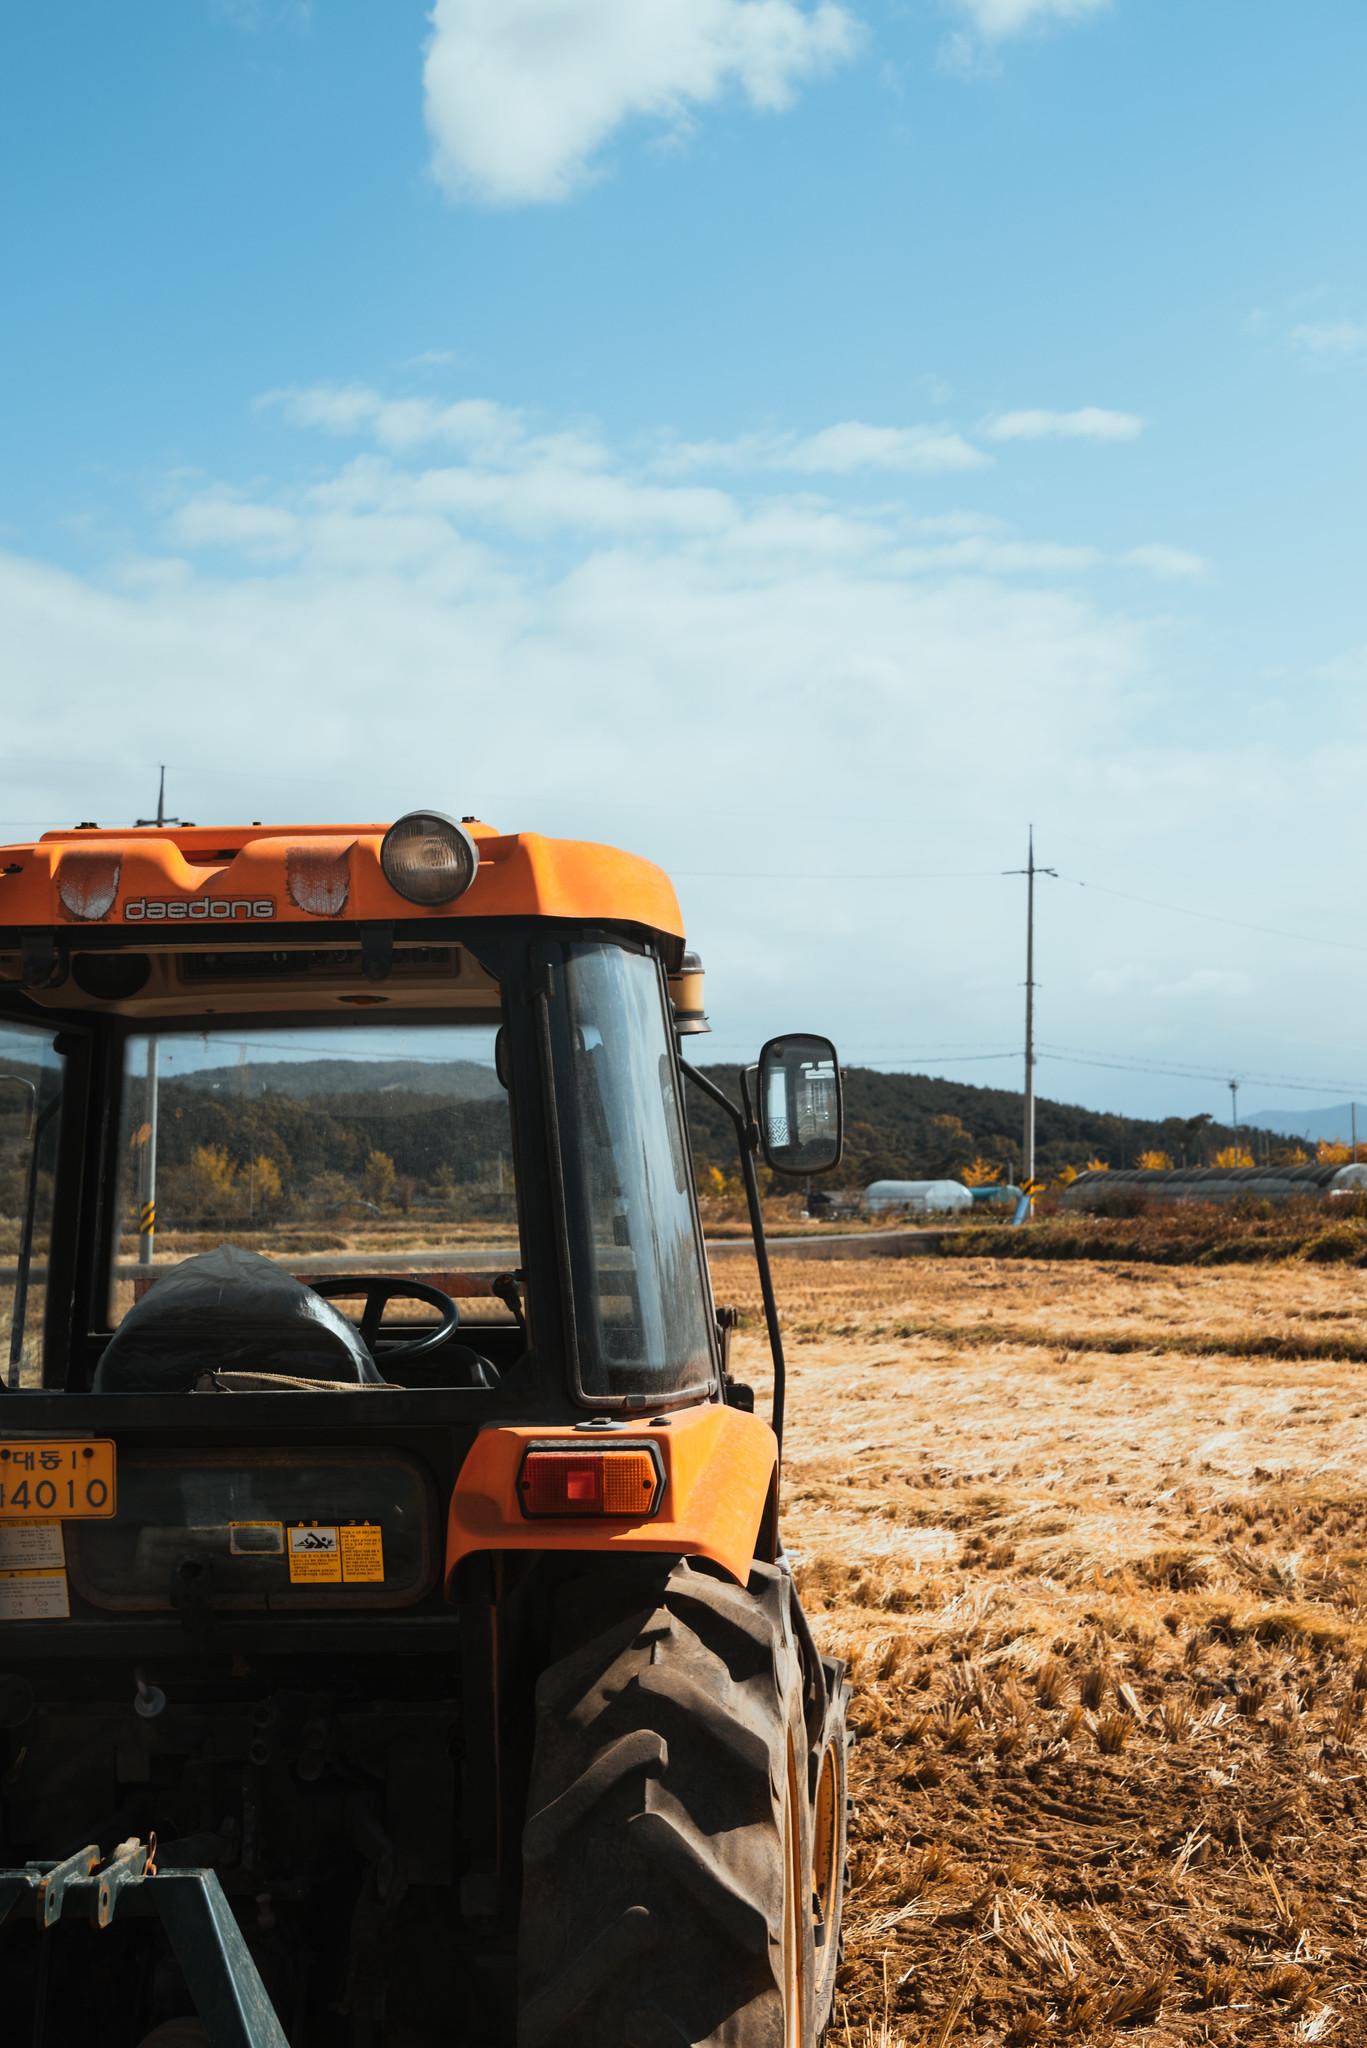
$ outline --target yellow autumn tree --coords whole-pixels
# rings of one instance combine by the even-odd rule
[[[986,1185],[999,1182],[1003,1177],[1000,1167],[995,1163],[979,1155],[963,1167],[959,1176],[963,1183],[970,1187]]]
[[[1063,1187],[1067,1187],[1078,1178],[1080,1169],[1070,1163],[1061,1167],[1056,1176],[1056,1183]]]
[[[1351,1162],[1352,1154],[1350,1145],[1338,1141],[1320,1140],[1316,1145],[1316,1158],[1318,1163],[1324,1165],[1343,1165]]]
[[[231,1205],[235,1193],[236,1169],[225,1149],[211,1145],[195,1147],[190,1160],[189,1179],[194,1206],[202,1214],[223,1214]]]
[[[392,1157],[381,1150],[372,1150],[368,1155],[362,1176],[362,1184],[369,1199],[377,1207],[383,1207],[392,1193],[396,1177],[396,1169]]]
[[[1222,1148],[1214,1154],[1213,1165],[1218,1168],[1232,1169],[1253,1167],[1255,1162],[1251,1152],[1245,1147],[1234,1144]]]
[[[1094,1172],[1108,1172],[1110,1169],[1108,1161],[1095,1156],[1087,1160],[1084,1170]]]
[[[1152,1149],[1141,1152],[1138,1159],[1138,1164],[1141,1169],[1153,1171],[1172,1171],[1173,1162],[1169,1154],[1163,1150]]]

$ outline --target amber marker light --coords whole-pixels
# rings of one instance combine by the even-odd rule
[[[650,1518],[659,1506],[664,1486],[663,1472],[655,1446],[638,1442],[584,1448],[577,1444],[533,1445],[524,1454],[517,1484],[522,1515],[530,1519],[576,1517],[620,1517],[638,1520]]]

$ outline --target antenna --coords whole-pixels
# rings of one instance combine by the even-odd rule
[[[189,822],[176,817],[168,818],[165,813],[165,780],[166,768],[165,764],[159,764],[159,786],[157,804],[157,813],[155,818],[138,818],[135,822],[138,827],[155,826],[159,828],[169,825],[183,825]]]
[[[159,1109],[159,1040],[153,1031],[147,1040],[145,1094],[146,1136],[141,1155],[138,1220],[140,1265],[152,1265],[155,1254],[157,1159]],[[137,827],[176,825],[189,823],[178,818],[167,818],[165,811],[165,764],[159,764],[159,784],[156,817],[136,819]]]

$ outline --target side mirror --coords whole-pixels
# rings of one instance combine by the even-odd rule
[[[762,1050],[756,1074],[757,1118],[762,1152],[767,1164],[777,1171],[802,1175],[822,1173],[838,1164],[843,1142],[843,1110],[840,1071],[835,1048],[829,1039],[808,1034],[794,1034],[770,1040]]]

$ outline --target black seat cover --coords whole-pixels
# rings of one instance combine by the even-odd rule
[[[97,1392],[169,1392],[189,1390],[206,1371],[280,1372],[298,1377],[383,1385],[368,1348],[345,1316],[279,1265],[258,1254],[225,1245],[166,1270],[127,1315],[105,1349],[93,1382]]]

